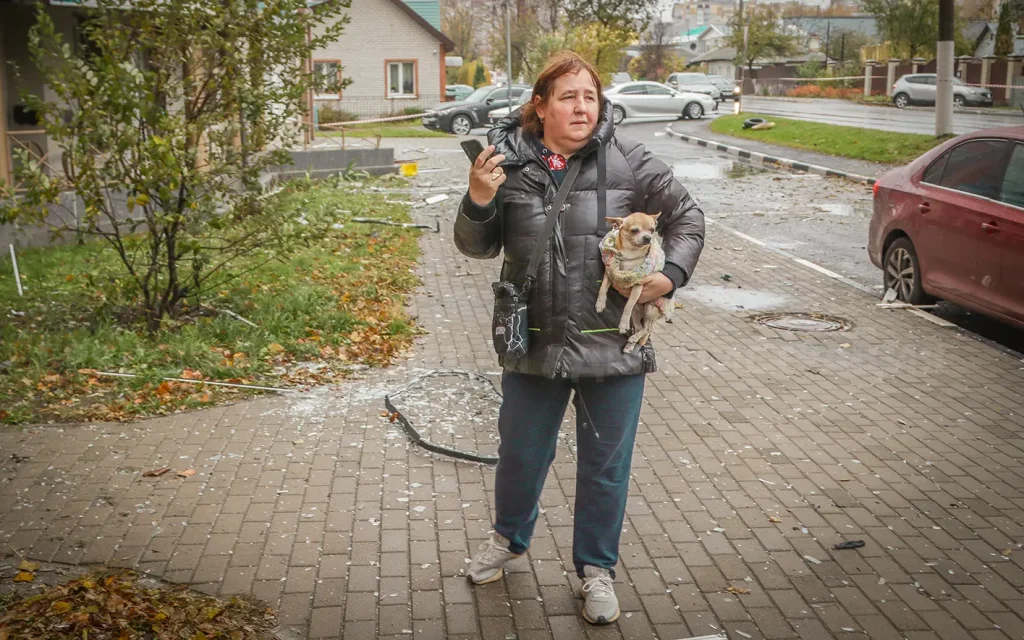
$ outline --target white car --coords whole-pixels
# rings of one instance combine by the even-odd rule
[[[511,107],[504,107],[490,111],[487,115],[488,126],[492,126],[512,112],[520,108],[530,100],[532,96],[532,88],[524,91]]]
[[[605,90],[604,95],[612,104],[615,125],[628,118],[643,117],[669,117],[699,119],[707,113],[718,110],[718,102],[709,95],[699,93],[681,92],[659,83],[642,81],[616,85]]]

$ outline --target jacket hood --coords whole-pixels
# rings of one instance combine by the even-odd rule
[[[496,152],[505,155],[506,159],[502,164],[512,166],[525,164],[528,159],[536,156],[532,146],[525,138],[520,122],[521,108],[498,121],[488,133],[488,142],[496,147]],[[599,147],[608,143],[614,135],[615,129],[611,103],[604,99],[599,118],[591,139],[577,155],[587,155]]]

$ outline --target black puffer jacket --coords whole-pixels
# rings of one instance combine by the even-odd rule
[[[604,269],[598,244],[610,228],[598,211],[598,150],[603,145],[606,164],[606,216],[624,217],[633,212],[662,213],[657,230],[663,235],[666,262],[681,269],[683,284],[692,275],[704,244],[704,215],[668,167],[641,145],[615,135],[610,105],[606,102],[591,142],[569,161],[583,163],[540,265],[537,281],[529,301],[530,348],[525,358],[504,357],[502,364],[505,370],[549,377],[604,377],[654,371],[656,367],[651,344],[628,355],[622,352],[627,338],[616,331],[626,299],[611,290],[605,312],[596,313],[595,304]],[[467,195],[459,209],[454,230],[456,247],[466,256],[482,259],[495,258],[504,250],[501,278],[521,285],[538,236],[544,227],[546,211],[558,192],[554,178],[519,125],[518,114],[512,114],[492,128],[488,139],[506,159],[503,164],[508,177],[491,207],[483,211],[473,206]]]

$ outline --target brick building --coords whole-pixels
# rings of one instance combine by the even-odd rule
[[[440,31],[436,12],[431,13],[427,2],[418,2],[415,9],[401,0],[353,0],[348,12],[350,20],[339,40],[314,54],[312,62],[314,71],[318,74],[349,78],[353,82],[343,90],[315,95],[316,105],[341,109],[363,117],[399,114],[409,107],[425,108],[441,102],[444,96],[445,76],[445,54],[454,49],[454,43]]]

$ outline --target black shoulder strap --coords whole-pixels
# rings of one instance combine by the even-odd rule
[[[607,168],[606,147],[603,143],[597,151],[597,188],[598,228],[602,228],[605,223],[606,211],[606,178]]]
[[[540,262],[554,228],[558,216],[563,206],[574,181],[580,170],[582,162],[578,159],[574,162],[570,162],[570,166],[552,205],[548,208],[548,212],[544,228],[537,240],[526,274],[525,291],[529,291],[535,281]]]

